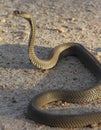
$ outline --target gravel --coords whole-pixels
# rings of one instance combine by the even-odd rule
[[[25,11],[33,14],[36,20],[36,30],[35,49],[36,53],[39,57],[46,60],[54,47],[60,44],[66,43],[71,41],[80,43],[86,47],[89,51],[95,55],[97,59],[101,62],[101,1],[99,0],[52,0],[0,0],[0,124],[1,130],[56,130],[56,128],[52,128],[41,124],[38,124],[26,118],[27,108],[28,104],[33,96],[37,94],[46,90],[57,89],[61,89],[78,90],[88,88],[92,86],[95,82],[95,78],[80,62],[77,58],[72,57],[68,57],[62,58],[54,68],[50,70],[44,72],[38,69],[30,63],[28,56],[28,41],[30,32],[30,28],[28,22],[24,19],[13,16],[13,11],[17,9]],[[73,114],[77,113],[78,114],[84,112],[97,111],[101,111],[101,99],[98,100],[86,105],[78,105],[58,102],[54,104],[51,104],[50,108],[52,112],[60,113],[60,111],[65,113],[65,112]],[[101,127],[97,125],[95,128],[95,125],[92,129],[99,130],[101,129]],[[91,129],[90,127],[83,128],[77,128],[77,130],[82,130]],[[59,110],[63,108],[65,110]],[[57,128],[59,130],[63,130],[58,128]]]

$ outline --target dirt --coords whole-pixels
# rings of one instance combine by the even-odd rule
[[[44,125],[35,123],[35,122],[30,120],[26,117],[27,109],[29,103],[32,97],[39,93],[47,90],[56,89],[61,89],[78,90],[88,88],[92,86],[95,81],[95,77],[81,64],[79,60],[73,57],[67,57],[63,58],[58,62],[57,66],[52,69],[45,72],[42,71],[30,63],[28,56],[28,44],[30,29],[28,22],[22,18],[18,18],[13,15],[13,10],[21,10],[27,12],[32,13],[35,18],[36,22],[36,30],[35,49],[36,53],[40,58],[44,59],[48,58],[49,55],[54,47],[60,44],[71,42],[75,42],[80,43],[86,47],[89,51],[95,55],[97,59],[101,62],[101,1],[99,0],[52,0],[53,1],[47,0],[0,0],[0,122],[1,130],[36,130],[34,129],[43,130],[56,130],[56,128],[52,128]],[[98,100],[86,105],[79,105],[64,103],[58,103],[51,106],[52,112],[64,112],[74,114],[78,114],[83,112],[96,111],[101,111],[101,99]],[[77,128],[77,130],[81,130],[92,129],[100,130],[101,128],[99,125],[93,127]],[[57,128],[58,130],[62,130],[61,128]],[[65,110],[60,110],[62,108]]]

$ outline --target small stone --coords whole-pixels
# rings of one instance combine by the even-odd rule
[[[97,52],[96,58],[100,61],[101,61],[101,52]]]
[[[97,55],[101,57],[101,52],[97,52]]]
[[[8,87],[7,86],[5,83],[4,85],[0,85],[0,89],[4,89]]]
[[[64,34],[61,36],[64,38],[66,38],[66,35]]]
[[[52,22],[50,23],[54,26],[56,26],[56,22]]]
[[[78,20],[77,19],[73,17],[71,20],[74,22]]]
[[[98,124],[96,123],[94,124],[90,124],[85,127],[89,128],[94,128],[98,126]]]
[[[0,36],[0,42],[4,41],[3,40],[2,36],[1,38]]]
[[[0,85],[0,89],[3,89],[3,85]]]
[[[8,87],[5,83],[3,86],[4,89]]]
[[[12,99],[12,103],[16,103],[17,102],[14,96]]]
[[[7,22],[6,21],[5,19],[1,19],[0,22],[1,23],[3,24]]]
[[[77,80],[76,76],[75,78],[74,76],[73,80]]]
[[[48,70],[41,70],[41,72],[47,74],[48,72]]]
[[[19,62],[22,64],[25,62],[21,61]]]
[[[59,30],[58,28],[58,32],[62,33],[65,32],[61,27]]]
[[[40,24],[36,26],[38,27],[36,28],[42,28],[42,25]]]

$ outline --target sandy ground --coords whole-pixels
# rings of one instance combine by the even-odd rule
[[[51,128],[47,126],[43,125],[37,124],[33,121],[28,120],[26,117],[26,113],[28,104],[32,97],[41,92],[47,90],[60,88],[61,89],[78,90],[91,87],[95,83],[95,78],[87,69],[83,67],[79,60],[73,57],[66,57],[61,59],[58,63],[56,67],[46,72],[43,72],[31,64],[28,57],[28,41],[30,30],[29,25],[27,21],[21,18],[17,18],[12,15],[12,12],[16,9],[25,11],[33,13],[36,20],[36,38],[35,43],[36,45],[35,50],[37,54],[40,58],[46,59],[50,53],[52,49],[57,45],[68,42],[72,41],[80,43],[90,50],[98,59],[101,63],[101,0],[53,0],[0,0],[0,122],[1,130],[36,130],[34,129],[43,130],[52,130],[57,128]],[[78,113],[93,111],[101,111],[101,99],[98,100],[86,105],[76,105],[65,103],[58,102],[55,106],[54,103],[51,108],[51,112],[65,112],[73,114]],[[88,126],[84,128],[79,128],[76,130],[80,130],[91,129]],[[96,127],[92,129],[100,130],[101,128],[100,126],[96,126]],[[59,111],[59,108],[63,108],[64,110]],[[63,130],[58,128],[56,129]]]

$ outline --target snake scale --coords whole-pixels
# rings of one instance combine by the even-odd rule
[[[25,18],[27,21],[28,19],[31,29],[31,31],[29,41],[29,45],[28,50],[29,58],[32,63],[33,64],[39,68],[44,70],[52,68],[56,65],[59,57],[62,52],[65,51],[67,52],[67,56],[74,56],[78,58],[95,76],[97,80],[94,86],[91,88],[84,90],[75,91],[63,90],[57,89],[59,90],[50,90],[39,94],[34,97],[29,104],[28,109],[28,113],[30,118],[34,120],[36,122],[41,123],[54,127],[64,127],[71,128],[82,127],[86,126],[90,124],[97,123],[101,122],[101,112],[99,112],[85,113],[80,115],[54,114],[51,113],[41,109],[44,105],[54,101],[62,100],[70,103],[87,103],[99,98],[101,95],[101,65],[99,61],[86,49],[80,44],[71,42],[72,43],[66,43],[58,46],[54,48],[54,50],[52,53],[51,57],[47,60],[42,60],[37,57],[34,50],[35,29],[35,28],[33,15],[31,14],[19,11],[14,11],[14,15]]]

